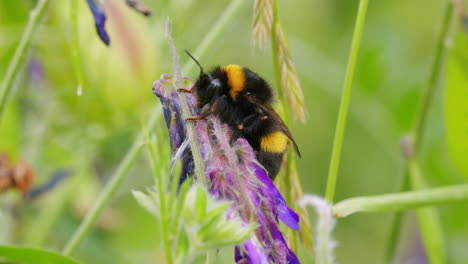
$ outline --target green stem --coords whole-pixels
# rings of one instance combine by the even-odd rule
[[[422,139],[425,126],[429,112],[429,107],[435,92],[444,63],[447,48],[447,44],[454,14],[453,1],[447,1],[447,5],[443,19],[442,26],[437,43],[434,60],[432,64],[430,75],[426,89],[423,91],[422,98],[416,117],[417,119],[413,131],[414,132],[413,139],[416,151],[420,149],[420,144]]]
[[[153,145],[153,142],[149,142],[148,146],[152,161],[153,165],[154,174],[158,176],[156,183],[158,191],[159,199],[160,207],[159,205],[160,213],[160,227],[161,233],[163,240],[164,249],[166,258],[166,263],[171,264],[173,263],[171,251],[172,249],[170,245],[170,241],[168,233],[167,222],[167,215],[166,204],[167,206],[166,199],[166,189],[164,186],[163,174],[158,172],[156,169],[157,167],[157,157],[156,152]]]
[[[345,129],[351,94],[354,75],[361,41],[368,4],[368,0],[360,0],[355,26],[346,73],[345,78],[344,85],[337,122],[332,153],[329,170],[326,191],[326,197],[329,202],[333,203],[340,160]]]
[[[443,232],[441,227],[440,218],[436,208],[423,208],[416,211],[421,235],[425,250],[430,264],[439,264],[446,263]],[[423,176],[417,160],[414,157],[409,160],[408,166],[411,183],[413,189],[420,190],[426,189],[427,185]],[[458,192],[452,190],[451,195],[446,194],[438,199],[443,199],[447,197],[450,197],[458,199],[468,196],[468,190],[462,188],[461,190],[457,190]],[[427,189],[432,193],[434,192],[434,189]],[[459,193],[460,191],[464,191],[464,193]]]
[[[73,254],[91,228],[102,211],[108,203],[122,182],[125,176],[131,167],[138,154],[144,139],[144,133],[141,133],[134,142],[132,146],[119,166],[109,182],[99,196],[94,206],[87,215],[66,245],[62,251],[64,255],[68,256]],[[151,130],[154,126],[161,115],[161,110],[158,108],[145,126],[147,130]]]
[[[71,0],[71,9],[72,31],[72,38],[70,46],[71,48],[71,54],[72,64],[78,86],[77,87],[77,95],[80,96],[82,95],[83,83],[83,76],[81,60],[81,54],[79,42],[78,18],[78,0]]]
[[[398,193],[373,196],[351,198],[339,202],[333,206],[333,212],[338,217],[345,217],[360,212],[377,212],[398,211],[427,206],[431,206],[439,204],[459,201],[468,200],[468,184],[462,184],[453,186],[427,189],[423,190]]]
[[[31,42],[32,36],[44,14],[50,0],[39,0],[35,8],[30,12],[30,16],[27,24],[20,41],[10,62],[6,71],[6,73],[0,87],[0,120],[2,119],[3,113],[16,76],[19,70],[22,66],[24,62],[26,56],[27,50]]]
[[[427,85],[421,97],[422,99],[416,114],[416,118],[412,134],[414,143],[414,155],[416,155],[420,149],[422,140],[423,138],[425,125],[429,114],[429,107],[436,89],[439,77],[444,65],[445,56],[447,47],[446,44],[450,34],[450,30],[454,14],[453,2],[448,0],[447,5],[445,10],[440,33],[438,37],[434,61],[433,61]],[[395,251],[402,214],[395,215],[393,226],[391,227],[391,231],[389,241],[387,248],[387,260],[392,257],[394,251]],[[402,184],[398,191],[404,191],[410,188],[409,166],[408,161],[405,170],[405,174],[403,175]],[[422,221],[425,221],[421,218]]]
[[[388,240],[387,247],[385,255],[385,263],[391,263],[394,256],[394,253],[398,243],[399,234],[402,223],[403,222],[404,212],[397,212],[394,217],[391,227],[390,234]],[[405,192],[409,190],[409,178],[406,174],[408,173],[406,171],[404,177],[402,184],[401,182],[402,187],[398,189],[400,193],[401,192]]]
[[[202,160],[199,146],[194,122],[188,121],[186,124],[186,131],[189,141],[191,151],[194,162],[195,168],[195,174],[196,178],[202,185],[207,186],[203,160]],[[166,23],[166,32],[172,57],[174,70],[176,79],[176,88],[184,88],[184,83],[179,63],[179,56],[176,50],[175,46],[170,29],[170,20],[168,19]],[[180,102],[181,114],[182,119],[186,120],[192,116],[185,93],[178,93],[178,98]]]

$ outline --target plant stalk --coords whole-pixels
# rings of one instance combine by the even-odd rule
[[[335,192],[338,172],[340,161],[346,121],[350,103],[353,80],[359,52],[360,44],[366,16],[368,3],[368,0],[360,0],[356,20],[354,31],[346,73],[337,122],[332,153],[329,170],[326,191],[326,197],[329,203],[333,203]]]
[[[429,108],[436,89],[440,74],[443,69],[447,47],[446,44],[450,35],[450,30],[453,19],[454,13],[453,1],[447,1],[447,5],[445,10],[440,33],[437,41],[434,60],[431,67],[429,79],[425,89],[423,92],[420,104],[416,114],[416,118],[412,133],[414,145],[414,155],[417,155],[420,150],[422,141],[424,134],[424,130],[429,113]],[[396,247],[398,239],[398,234],[403,215],[399,213],[395,215],[395,217],[391,229],[390,236],[387,248],[387,256],[386,261],[390,262]],[[410,188],[409,160],[407,162],[401,185],[398,191],[405,191]]]
[[[459,201],[468,200],[468,184],[461,184],[458,185],[413,191],[406,192],[363,197],[357,197],[344,200],[339,202],[333,206],[333,211],[336,217],[346,217],[359,212],[377,212],[400,211],[421,207],[453,202]]]
[[[426,88],[423,92],[421,101],[416,116],[416,121],[413,130],[414,134],[413,137],[414,145],[417,152],[420,148],[420,145],[423,137],[425,125],[429,114],[429,108],[433,98],[438,83],[439,77],[443,69],[447,48],[448,38],[450,38],[450,31],[453,20],[454,12],[453,1],[449,0],[446,7],[442,23],[441,30],[438,37],[434,60],[432,64],[430,74]]]
[[[194,163],[195,169],[195,177],[202,185],[207,186],[206,177],[203,160],[202,160],[198,141],[194,122],[190,121],[186,121],[186,133],[189,140],[190,147]],[[179,58],[171,33],[170,26],[170,21],[171,20],[167,19],[166,24],[166,33],[172,58],[174,71],[176,80],[176,87],[180,89],[184,88],[184,83],[181,71],[180,69]],[[186,120],[192,116],[185,93],[180,93],[180,91],[177,95],[180,102],[181,116],[183,120]]]
[[[14,81],[17,75],[23,64],[26,57],[27,50],[30,45],[33,34],[36,30],[39,23],[43,17],[50,1],[48,0],[38,0],[36,6],[30,13],[29,19],[20,41],[10,62],[6,71],[6,73],[0,87],[0,122],[5,110],[6,104],[11,92]]]

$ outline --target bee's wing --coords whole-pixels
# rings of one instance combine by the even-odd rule
[[[301,157],[301,154],[297,145],[289,129],[276,111],[270,106],[269,105],[257,104],[264,113],[271,118],[272,118],[279,127],[281,132],[283,132],[291,141],[295,150],[299,157]]]

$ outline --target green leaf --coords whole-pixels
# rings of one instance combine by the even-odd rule
[[[154,200],[149,196],[140,191],[132,190],[132,194],[139,205],[156,217],[159,217],[159,210],[156,206]]]
[[[195,219],[199,222],[203,221],[205,214],[206,216],[207,200],[207,193],[204,189],[204,188],[198,185],[197,186],[196,193],[195,212]]]
[[[186,232],[181,232],[179,236],[176,244],[177,248],[176,257],[176,263],[182,263],[182,259],[183,260],[187,258],[187,253],[189,252],[190,244],[189,238]]]
[[[212,219],[216,218],[217,217],[224,217],[224,215],[226,211],[232,203],[231,202],[223,201],[224,202],[220,202],[216,203],[215,207],[208,212],[205,217],[204,220],[205,223],[212,221]]]
[[[185,198],[189,189],[191,185],[192,180],[191,179],[187,179],[181,186],[179,191],[179,195],[178,199],[174,200],[176,201],[176,206],[171,208],[175,208],[176,209],[172,210],[171,218],[174,225],[174,230],[178,230],[179,226],[181,222],[181,214],[183,210],[185,202]]]
[[[447,69],[446,86],[445,106],[446,126],[449,150],[455,164],[464,176],[468,179],[468,164],[467,160],[468,154],[468,35],[460,28],[454,39],[454,44],[448,59]]]
[[[42,264],[79,264],[76,260],[70,258],[51,251],[47,251],[42,249],[28,248],[8,246],[0,246],[0,259],[4,259],[8,261],[25,263]]]

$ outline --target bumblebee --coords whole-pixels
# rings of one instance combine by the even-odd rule
[[[266,170],[270,178],[274,179],[279,171],[283,157],[291,142],[300,158],[300,151],[290,131],[281,118],[274,110],[271,105],[274,99],[272,87],[262,78],[247,68],[237,65],[216,66],[206,74],[201,64],[186,50],[185,51],[200,68],[200,75],[190,90],[180,89],[184,92],[194,93],[197,106],[200,110],[200,114],[187,120],[200,120],[211,114],[216,115],[224,123],[228,124],[233,131],[233,139],[244,137],[249,143],[255,152],[257,159]]]

